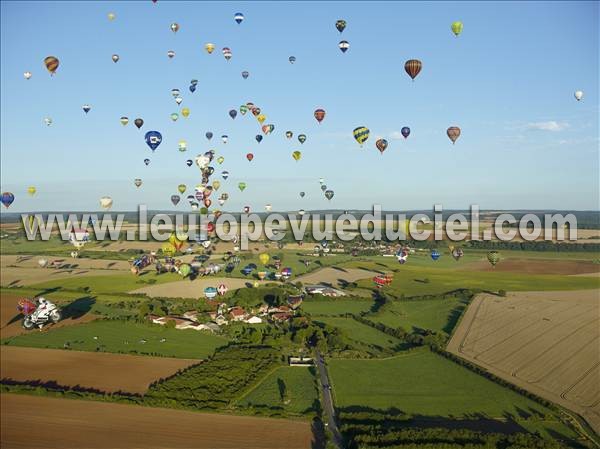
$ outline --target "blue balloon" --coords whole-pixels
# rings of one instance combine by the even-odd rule
[[[435,249],[431,251],[431,256],[432,260],[436,261],[440,258],[441,254]]]
[[[237,24],[239,24],[244,20],[244,16],[243,14],[238,12],[234,16],[234,20],[235,20]]]
[[[208,133],[207,131],[205,135],[208,140],[211,140],[213,136],[213,133],[209,131]]]
[[[196,85],[194,84],[190,85],[189,88],[190,92],[193,92],[191,93],[195,92],[196,88]]]
[[[145,134],[145,141],[152,151],[155,151],[162,141],[162,136],[160,132],[156,131],[150,131]]]
[[[1,201],[3,205],[7,208],[13,203],[15,198],[13,194],[10,192],[6,192],[2,193],[0,201]]]
[[[410,128],[408,127],[404,127],[401,129],[401,133],[405,139],[406,138],[410,135]]]
[[[255,138],[258,143],[259,143],[263,140],[263,136],[261,135],[256,135],[256,137]]]
[[[144,159],[144,162],[146,166],[149,165],[150,161],[150,159]]]

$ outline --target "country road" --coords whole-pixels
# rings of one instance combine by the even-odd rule
[[[334,405],[333,404],[333,399],[330,388],[330,382],[328,376],[327,370],[321,355],[318,349],[315,349],[316,357],[316,363],[318,368],[320,383],[321,383],[323,400],[323,407],[326,414],[327,426],[333,437],[333,441],[339,449],[343,449],[343,441],[336,422]]]

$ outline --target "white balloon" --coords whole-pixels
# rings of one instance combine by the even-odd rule
[[[112,207],[113,201],[111,197],[105,196],[101,198],[100,199],[100,204],[103,209],[107,210],[111,208]]]
[[[579,90],[575,92],[574,95],[577,101],[580,101],[583,97],[583,91]]]
[[[27,71],[23,73],[25,74],[24,75],[25,79],[29,80],[31,78],[32,74],[31,72]]]
[[[210,162],[210,158],[204,155],[198,155],[195,159],[195,161],[197,165],[200,169],[202,169],[208,166]]]

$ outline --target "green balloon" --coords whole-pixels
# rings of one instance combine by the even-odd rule
[[[179,268],[179,273],[181,276],[185,278],[186,277],[190,274],[191,270],[191,268],[189,264],[182,264]]]
[[[239,187],[240,191],[244,191],[246,187],[246,183],[245,182],[240,182],[238,185],[238,189]]]

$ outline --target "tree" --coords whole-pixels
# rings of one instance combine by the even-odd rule
[[[138,309],[138,314],[139,318],[143,319],[147,317],[150,314],[151,310],[151,309],[148,303],[145,302],[141,304]]]

